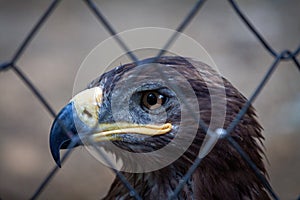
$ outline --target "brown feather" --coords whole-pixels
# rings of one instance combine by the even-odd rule
[[[237,151],[225,140],[219,140],[213,149],[203,160],[188,182],[179,194],[178,199],[197,199],[201,200],[214,199],[239,199],[243,200],[254,199],[258,200],[269,199],[264,187],[247,164],[241,157]],[[229,81],[224,78],[220,79],[218,73],[206,64],[189,59],[178,57],[160,57],[156,62],[177,70],[188,80],[194,91],[198,99],[201,119],[207,124],[210,122],[211,112],[210,100],[208,88],[219,88],[225,86],[227,107],[224,128],[227,128],[234,119],[247,100]],[[199,128],[195,139],[187,151],[178,160],[166,167],[157,171],[137,174],[133,173],[123,173],[124,175],[143,199],[167,199],[187,171],[198,154],[201,145],[206,134]],[[266,170],[262,159],[263,151],[260,144],[264,138],[261,132],[262,128],[256,119],[256,115],[253,107],[251,106],[231,135],[248,155],[262,173],[266,176]],[[104,78],[108,82],[113,83],[119,81],[124,73],[136,67],[135,64],[131,63],[120,67],[104,75],[91,83],[89,87],[94,87],[103,84]],[[107,195],[104,199],[132,199],[128,191],[119,179],[115,179]],[[114,84],[110,84],[106,90],[108,94]],[[210,81],[204,81],[203,77],[205,77]],[[198,72],[196,68],[200,69]]]

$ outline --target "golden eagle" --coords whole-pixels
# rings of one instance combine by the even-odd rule
[[[226,129],[236,116],[247,100],[229,81],[222,77],[213,69],[204,63],[187,58],[172,56],[165,56],[157,59],[146,59],[142,61],[119,66],[104,74],[92,82],[87,89],[75,96],[59,113],[52,126],[50,136],[50,144],[51,152],[55,161],[60,164],[59,150],[67,148],[71,140],[72,134],[76,135],[84,131],[94,143],[101,145],[107,150],[122,158],[124,166],[132,165],[135,161],[131,156],[127,157],[121,152],[142,153],[151,153],[155,155],[157,151],[171,144],[175,155],[177,150],[181,151],[183,145],[179,142],[171,143],[180,133],[179,129],[182,121],[187,122],[182,131],[184,135],[182,141],[189,141],[186,149],[174,160],[161,168],[151,171],[137,172],[125,170],[123,174],[143,199],[167,199],[174,190],[195,160],[207,133],[200,126],[194,130],[190,127],[195,127],[195,121],[192,112],[194,111],[205,124],[209,124],[212,120],[212,91],[223,87],[225,96],[219,98],[225,98],[226,102],[222,128]],[[234,199],[249,200],[270,199],[263,185],[253,171],[234,148],[225,140],[220,139],[202,161],[178,195],[177,199],[197,199],[201,200],[216,199],[230,200]],[[262,128],[256,119],[256,115],[254,110],[251,106],[240,122],[230,134],[249,156],[264,176],[266,176],[266,170],[262,161],[263,151],[260,143],[264,139],[261,132]],[[129,192],[117,177],[113,183],[105,199],[132,199]],[[189,103],[193,97],[184,92],[186,81],[191,88],[196,99],[196,103],[190,104],[187,114],[182,118],[183,103]],[[163,69],[163,73],[157,72],[157,68],[146,70],[140,66],[144,64],[151,64]],[[169,156],[156,155],[156,161],[168,159]],[[108,143],[112,144],[121,150],[110,149]],[[82,136],[80,145],[85,142]],[[146,79],[149,74],[154,78]],[[172,156],[173,151],[166,154]],[[135,163],[134,165],[141,165],[144,163]]]

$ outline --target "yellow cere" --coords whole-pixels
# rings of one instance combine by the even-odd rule
[[[73,101],[77,116],[78,116],[80,120],[88,126],[92,128],[98,125],[98,112],[100,108],[102,101],[102,92],[101,88],[97,87],[87,89],[79,93],[72,98],[71,101]]]

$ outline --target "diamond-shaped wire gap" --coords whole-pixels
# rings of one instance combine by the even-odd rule
[[[256,29],[252,23],[250,21],[244,14],[239,7],[237,3],[233,0],[228,0],[231,5],[236,13],[237,13],[239,17],[244,23],[251,31],[260,42],[268,51],[273,57],[276,57],[278,55],[274,49],[268,43],[263,37]]]

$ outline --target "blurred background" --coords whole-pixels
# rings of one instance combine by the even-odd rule
[[[53,119],[31,92],[13,71],[0,71],[0,199],[28,199],[55,164],[50,154],[48,142],[49,132]],[[82,1],[64,0],[59,5],[56,10],[41,29],[17,64],[39,89],[57,112],[67,103],[72,96],[73,84],[77,70],[88,53],[99,43],[110,36]],[[282,199],[296,199],[300,194],[300,153],[299,149],[300,137],[300,72],[292,62],[282,62],[269,81],[267,85],[254,103],[260,120],[264,128],[265,146],[267,158],[266,162],[271,184]],[[203,45],[215,61],[221,73],[235,85],[245,96],[249,97],[271,64],[273,59],[241,21],[226,1],[208,0],[184,33]],[[98,199],[106,194],[114,177],[110,170],[93,158],[83,147],[76,149],[43,192],[39,199]],[[119,32],[134,28],[149,26],[175,29],[196,1],[154,0],[145,1],[133,0],[102,0],[97,2],[100,9]],[[283,0],[238,0],[239,5],[255,26],[277,52],[286,49],[295,50],[300,45],[300,0]],[[9,60],[27,34],[48,6],[50,1],[34,1],[0,0],[0,62]]]

